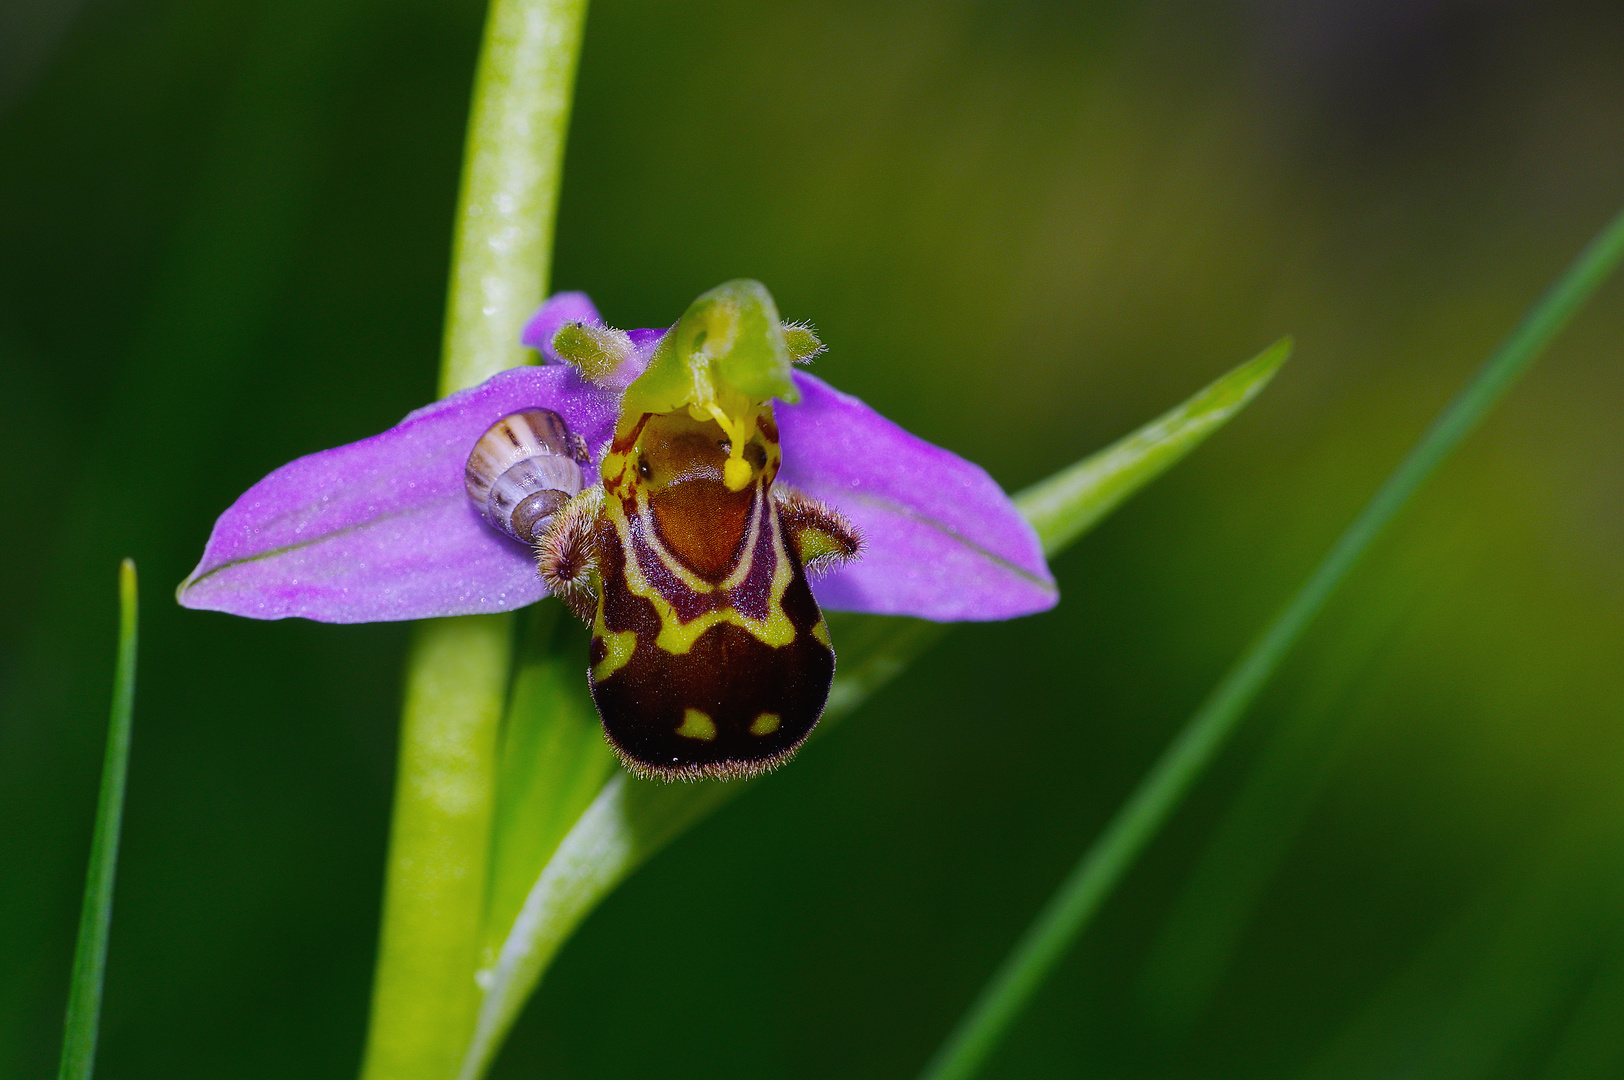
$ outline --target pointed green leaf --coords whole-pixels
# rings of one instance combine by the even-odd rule
[[[500,738],[497,767],[497,791],[480,982],[484,982],[531,889],[564,836],[593,801],[615,769],[615,760],[606,743],[583,675],[587,646],[584,635],[557,602],[532,605],[527,614],[512,688]]]
[[[499,794],[498,844],[486,957],[480,980],[483,996],[475,1033],[459,1074],[461,1080],[477,1080],[487,1070],[508,1031],[560,946],[597,903],[635,868],[683,830],[744,788],[743,783],[662,784],[635,780],[582,749],[588,739],[603,750],[580,677],[578,656],[572,665],[555,653],[550,667],[523,668],[535,689],[517,689],[509,720],[512,751],[504,749],[503,784],[523,785],[526,795]],[[1283,340],[1136,432],[1018,495],[1015,502],[1036,528],[1048,554],[1063,550],[1134,492],[1184,456],[1252,399],[1285,360],[1291,345]],[[945,632],[948,626],[907,618],[835,613],[828,620],[841,657],[829,700],[816,737],[872,696]],[[543,743],[561,748],[561,763],[543,761]],[[582,793],[588,782],[594,785],[595,799]],[[562,832],[561,816],[573,824]]]
[[[1062,551],[1139,488],[1180,460],[1245,406],[1267,384],[1292,351],[1292,341],[1287,337],[1225,374],[1186,401],[1121,440],[1022,492],[1014,500],[1038,533],[1047,555]]]
[[[460,1074],[463,1080],[476,1080],[488,1068],[501,1042],[558,949],[589,911],[638,865],[718,805],[743,790],[743,782],[678,784],[639,781],[620,771],[601,784],[602,772],[614,771],[592,713],[590,738],[607,761],[584,811],[569,820],[571,827],[561,837],[549,835],[551,846],[544,864],[526,881],[528,888],[516,908],[504,899],[500,910],[513,913],[479,977],[484,994],[477,1030]],[[944,633],[945,625],[898,617],[833,614],[831,632],[842,642],[840,671],[818,730],[820,734],[899,673],[913,657]],[[525,808],[513,807],[512,814],[551,814],[579,799],[580,783],[589,774],[582,764],[566,780],[572,795],[547,801],[537,784]],[[497,881],[517,870],[500,864],[494,873]],[[580,686],[579,664],[572,665],[567,677]],[[525,851],[531,859],[547,841],[533,843]],[[560,723],[574,728],[581,720],[577,716]],[[561,774],[539,761],[534,763],[552,775]],[[516,823],[506,826],[517,835],[525,828]]]

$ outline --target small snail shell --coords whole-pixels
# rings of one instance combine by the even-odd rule
[[[465,467],[465,487],[475,507],[490,525],[527,544],[535,544],[543,534],[554,512],[583,488],[583,466],[589,459],[583,439],[570,431],[562,416],[548,409],[530,409],[505,417],[486,432],[475,445]]]

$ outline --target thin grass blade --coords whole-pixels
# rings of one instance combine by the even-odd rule
[[[120,622],[111,711],[89,866],[72,971],[59,1080],[88,1080],[92,1076],[99,1026],[115,874],[125,795],[132,723],[137,647],[137,580],[134,562],[126,558],[121,564],[119,578]]]
[[[1456,448],[1624,258],[1624,212],[1607,225],[1536,304],[1433,423],[1339,539],[1291,601],[1230,670],[1075,867],[920,1075],[922,1080],[965,1080],[977,1072],[1037,989],[1234,730],[1238,720],[1359,558],[1437,467]]]

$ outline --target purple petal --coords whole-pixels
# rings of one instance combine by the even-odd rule
[[[855,397],[837,391],[815,377],[797,370],[793,377],[802,394],[800,404],[774,407],[783,449],[782,481],[844,512],[862,531],[866,541],[861,559],[813,582],[818,603],[829,609],[914,616],[939,621],[1004,619],[1044,610],[1056,604],[1059,595],[1034,532],[996,483],[978,466],[906,432]]]
[[[306,456],[276,470],[241,496],[217,521],[199,565],[177,592],[182,605],[268,619],[298,616],[326,622],[386,621],[507,610],[529,604],[546,594],[527,549],[484,524],[465,493],[462,470],[474,443],[496,420],[526,407],[546,407],[558,411],[594,452],[611,437],[620,395],[585,383],[571,368],[527,367],[503,371],[483,384],[413,412],[393,428],[365,440]]]
[[[521,344],[540,351],[550,365],[565,363],[552,349],[552,341],[561,327],[570,322],[582,322],[592,326],[602,326],[603,322],[595,306],[585,292],[562,292],[553,295],[542,304],[527,322],[520,336]]]

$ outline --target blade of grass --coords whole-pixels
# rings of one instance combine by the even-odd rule
[[[1450,402],[1335,544],[1297,594],[1229,671],[1067,877],[921,1074],[921,1080],[963,1080],[975,1074],[1036,990],[1230,735],[1243,713],[1355,563],[1438,465],[1454,450],[1612,272],[1624,254],[1624,215],[1622,211],[1599,233],[1478,370],[1466,387]]]
[[[72,971],[59,1080],[88,1080],[92,1076],[98,1032],[117,856],[125,794],[132,722],[137,642],[137,582],[134,562],[127,558],[121,562],[119,578],[120,620],[113,693],[105,755],[85,891]]]
[[[484,992],[477,1025],[460,1073],[461,1080],[477,1080],[489,1067],[506,1034],[560,946],[603,897],[664,844],[744,788],[740,783],[659,784],[635,781],[616,770],[584,809],[572,808],[575,817],[561,839],[544,838],[551,851],[539,869],[526,866],[528,888],[516,910],[511,907],[511,877],[504,866],[492,871],[502,886],[500,921],[490,928],[494,960],[480,973]],[[1227,421],[1266,385],[1290,352],[1290,341],[1282,341],[1214,381],[1189,399],[1128,436],[1034,486],[1014,500],[1033,525],[1048,555],[1067,547],[1127,497],[1181,459]],[[829,624],[841,658],[817,737],[889,682],[949,628],[945,625],[910,618],[832,613]],[[554,691],[547,710],[568,712],[567,695],[580,693],[578,677]]]

